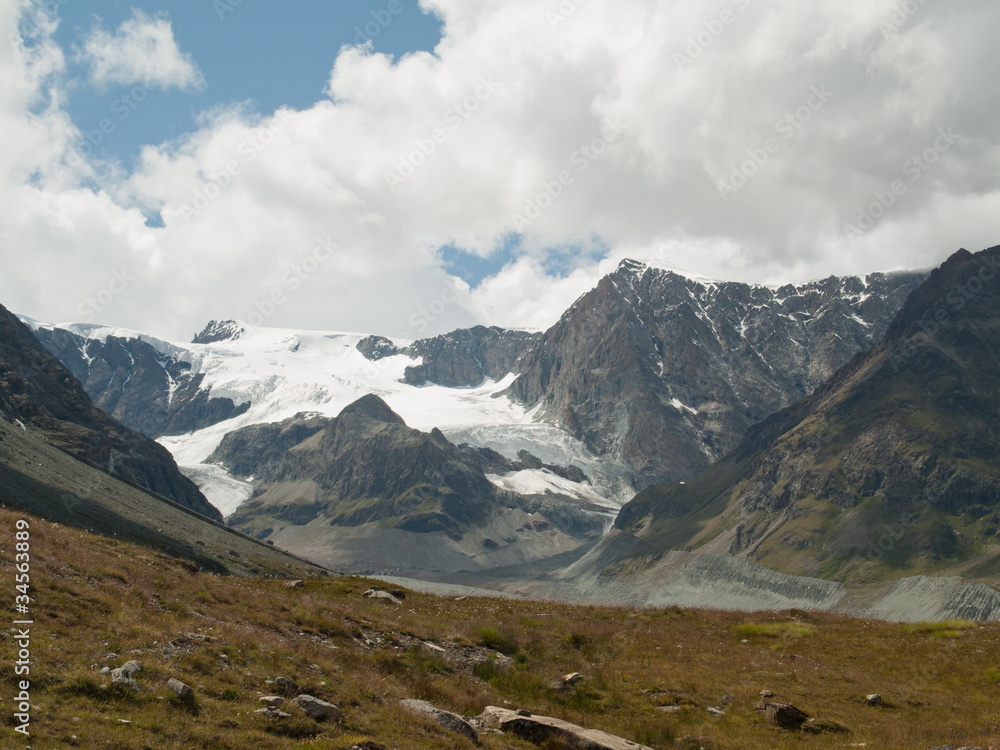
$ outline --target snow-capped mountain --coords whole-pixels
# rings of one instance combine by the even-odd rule
[[[49,325],[27,320],[43,344],[79,378],[94,401],[123,422],[159,439],[217,507],[229,515],[253,492],[252,484],[232,477],[220,466],[204,463],[227,433],[250,425],[283,421],[305,411],[330,418],[367,393],[381,397],[409,426],[426,432],[438,427],[451,442],[490,448],[513,460],[522,449],[547,465],[579,467],[587,478],[579,483],[535,467],[489,476],[501,488],[536,495],[539,488],[614,508],[628,500],[637,486],[690,478],[739,442],[752,423],[806,395],[853,356],[876,343],[907,296],[927,275],[918,272],[829,279],[777,288],[689,278],[644,262],[624,261],[542,334],[480,326],[414,342],[361,334],[261,328],[233,321],[212,322],[190,343],[167,342],[134,331],[82,324]]]
[[[283,421],[303,411],[334,418],[346,406],[369,393],[379,396],[412,427],[427,432],[437,427],[453,442],[491,448],[512,458],[525,449],[547,464],[580,466],[589,479],[577,484],[541,469],[527,469],[495,479],[505,489],[533,494],[536,487],[557,483],[564,494],[572,494],[573,488],[588,502],[616,508],[630,497],[616,465],[597,456],[559,427],[536,420],[528,408],[501,394],[515,379],[513,372],[498,381],[483,378],[477,386],[450,387],[424,382],[420,387],[408,383],[408,370],[422,365],[422,360],[403,351],[411,342],[389,342],[395,353],[372,360],[361,353],[371,336],[338,332],[314,332],[261,328],[231,322],[211,323],[192,344],[168,342],[133,331],[81,324],[53,326],[27,320],[39,338],[82,381],[97,403],[125,423],[131,423],[157,437],[216,507],[228,516],[252,493],[252,485],[235,479],[219,466],[203,463],[228,433],[250,425]]]

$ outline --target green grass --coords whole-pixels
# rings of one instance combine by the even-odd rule
[[[493,627],[482,627],[475,632],[479,643],[485,647],[493,649],[501,653],[509,656],[514,654],[519,650],[519,645],[515,639]]]
[[[902,631],[909,634],[940,638],[959,638],[969,630],[978,627],[975,623],[958,620],[950,620],[942,622],[929,622],[901,625]]]

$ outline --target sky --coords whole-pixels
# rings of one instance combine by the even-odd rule
[[[412,339],[476,323],[544,329],[625,256],[708,277],[768,284],[936,265],[961,246],[973,251],[1000,243],[1000,88],[993,49],[1000,30],[1000,6],[993,0],[481,0],[204,0],[175,2],[91,0],[0,0],[0,303],[14,312],[47,322],[97,322],[187,341],[211,319],[233,318],[261,325],[367,332]]]

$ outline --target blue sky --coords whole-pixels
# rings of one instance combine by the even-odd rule
[[[54,38],[67,53],[68,75],[75,83],[69,88],[67,109],[76,125],[85,133],[98,127],[102,117],[117,120],[123,103],[131,113],[101,144],[102,151],[129,166],[143,145],[161,143],[197,129],[197,115],[218,106],[245,102],[253,113],[270,113],[283,106],[304,110],[323,98],[333,64],[342,46],[371,40],[374,51],[398,57],[417,50],[432,51],[440,40],[441,20],[420,10],[415,0],[396,0],[399,13],[389,12],[390,0],[198,0],[175,3],[105,0],[54,0],[61,21]],[[137,7],[153,17],[164,14],[170,19],[179,50],[192,56],[206,81],[202,91],[152,90],[140,106],[130,107],[128,98],[135,85],[98,87],[89,82],[87,72],[73,54],[97,23],[112,31],[133,15]]]

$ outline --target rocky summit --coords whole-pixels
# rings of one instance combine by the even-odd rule
[[[576,499],[547,495],[542,499],[504,491],[487,479],[482,467],[494,458],[469,446],[455,446],[438,430],[427,433],[412,429],[378,396],[368,395],[345,407],[335,419],[304,414],[276,423],[250,426],[227,434],[209,460],[223,465],[229,472],[254,483],[254,495],[229,518],[230,526],[340,570],[393,572],[435,569],[439,571],[528,562],[570,550],[599,537],[605,525],[597,509],[584,507]]]

